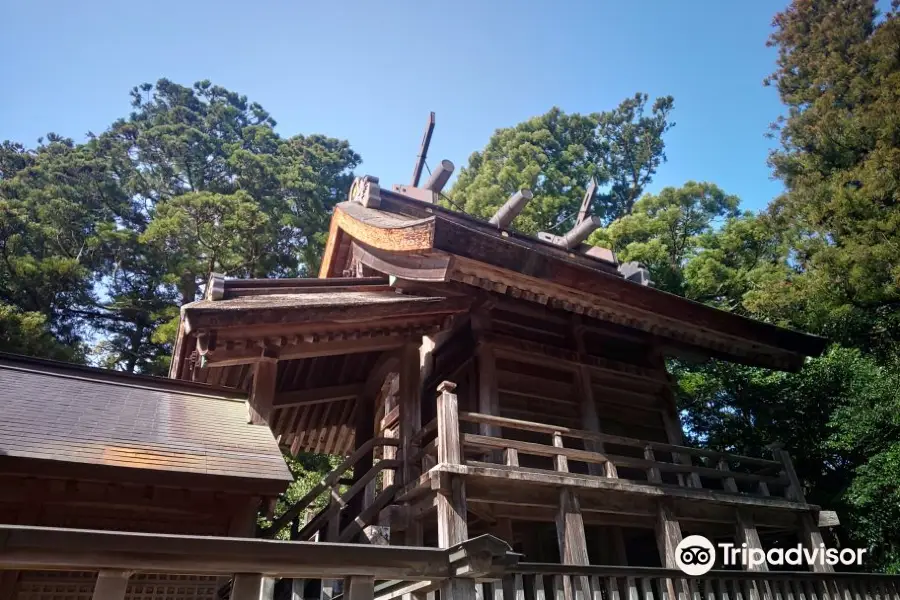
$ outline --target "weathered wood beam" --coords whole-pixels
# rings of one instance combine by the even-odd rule
[[[657,512],[656,535],[661,564],[664,568],[673,569],[677,568],[676,557],[676,549],[682,538],[681,528],[673,510],[671,500],[663,499],[658,502]],[[671,598],[682,597],[676,594],[676,585],[670,578],[663,581]],[[685,597],[690,597],[687,589],[679,589],[678,592]],[[682,584],[678,588],[686,588]]]
[[[265,357],[255,364],[253,380],[249,401],[250,423],[255,424],[262,424],[269,425],[276,390],[277,366],[277,359]]]
[[[347,384],[343,385],[275,393],[273,404],[274,408],[284,408],[294,406],[305,406],[325,402],[331,402],[356,398],[364,392],[364,384]]]
[[[304,342],[269,349],[269,353],[281,360],[288,360],[390,350],[397,349],[407,342],[407,338],[399,336],[376,336],[376,337],[334,341]],[[220,367],[255,363],[264,359],[264,348],[256,347],[228,350],[221,347],[214,352],[209,354],[207,358],[207,366]]]
[[[440,486],[435,499],[437,511],[438,529],[438,546],[442,548],[449,548],[468,540],[466,491],[464,478],[456,475],[443,474],[447,476],[440,478]]]
[[[147,573],[198,574],[231,576],[235,573],[255,573],[295,578],[344,577],[348,575],[367,575],[382,579],[429,580],[448,576],[447,557],[445,550],[425,547],[415,548],[372,546],[357,544],[327,544],[204,536],[169,535],[0,525],[0,569],[46,570],[96,570],[98,565],[104,565],[107,569]]]

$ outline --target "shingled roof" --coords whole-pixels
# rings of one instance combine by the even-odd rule
[[[154,377],[131,375],[100,369],[0,354],[0,472],[12,467],[16,461],[45,466],[79,463],[83,472],[86,466],[116,469],[126,477],[140,471],[166,475],[189,474],[187,481],[200,482],[204,477],[229,478],[252,491],[278,493],[293,479],[268,427],[248,424],[244,394],[208,386]]]

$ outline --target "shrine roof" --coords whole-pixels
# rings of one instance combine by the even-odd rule
[[[0,462],[0,470],[13,467],[15,462],[27,461],[30,473],[49,471],[90,473],[97,477],[103,472],[127,479],[150,474],[157,484],[169,480],[190,486],[215,481],[217,489],[232,488],[267,494],[281,493],[292,478],[273,436],[267,427],[247,423],[246,394],[211,386],[156,377],[136,375],[0,353]]]
[[[343,277],[363,265],[369,272],[393,277],[393,282],[461,284],[541,304],[548,307],[640,330],[657,337],[663,346],[700,358],[713,356],[747,364],[793,370],[799,368],[806,356],[819,356],[827,344],[825,339],[734,314],[624,278],[611,251],[582,244],[572,248],[503,228],[478,218],[403,193],[403,185],[391,190],[379,188],[376,178],[358,178],[347,201],[335,206],[319,278]],[[419,188],[407,193],[422,195]]]

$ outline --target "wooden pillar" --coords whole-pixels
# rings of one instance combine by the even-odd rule
[[[467,521],[467,506],[464,480],[462,476],[441,472],[440,486],[436,498],[438,525],[438,545],[442,548],[448,548],[468,540]],[[438,459],[439,463],[458,464],[462,463],[459,433],[458,407],[454,384],[450,382],[442,382],[438,388],[437,409]]]
[[[254,366],[254,373],[249,404],[250,423],[255,424],[269,424],[276,387],[277,367],[277,358],[262,357]]]
[[[290,600],[305,600],[305,593],[306,579],[296,579],[296,578],[291,581],[291,591]]]
[[[264,596],[263,581],[264,577],[260,574],[237,573],[234,577],[230,600],[270,600],[271,597],[267,598]]]
[[[328,520],[324,533],[324,541],[329,542],[337,542],[340,534],[340,522],[341,510],[336,510]],[[322,579],[320,598],[322,600],[329,600],[341,594],[342,580],[334,579]],[[334,489],[331,492],[332,496],[330,503],[333,508],[337,503],[338,490]]]
[[[374,596],[374,578],[367,576],[352,576],[346,578],[344,584],[344,598],[347,600],[373,600]]]
[[[800,538],[803,546],[811,549],[824,547],[824,541],[818,526],[811,513],[804,513],[799,516],[800,526]],[[834,573],[834,567],[825,563],[817,562],[809,566],[811,571],[821,573]]]
[[[560,501],[556,518],[557,535],[559,544],[561,563],[571,565],[588,565],[588,557],[584,526],[579,502],[575,493],[569,488],[564,487],[560,491],[559,497]]]
[[[774,442],[768,446],[772,452],[774,459],[782,463],[783,473],[787,477],[789,484],[787,491],[787,499],[800,503],[806,503],[804,488],[795,470],[789,453],[784,449],[784,445],[780,442]],[[803,546],[810,549],[820,548],[824,543],[820,530],[811,513],[804,513],[799,516],[799,536]],[[834,572],[833,566],[824,563],[808,565],[813,572],[827,573]]]
[[[559,499],[559,505],[556,520],[557,535],[560,554],[560,563],[568,565],[585,565],[589,564],[584,524],[577,495],[569,488],[564,487],[560,490]],[[565,598],[573,599],[577,596],[586,598],[590,596],[590,589],[588,577],[563,577],[563,592]]]
[[[754,548],[764,550],[751,513],[743,508],[736,511],[736,540],[738,545],[746,543],[749,550]],[[746,565],[747,570],[756,571],[768,571],[768,565],[764,562],[760,565]]]
[[[458,400],[455,393],[456,384],[446,381],[438,386],[437,409],[437,451],[439,463],[456,465],[462,463],[462,452],[460,442],[460,432],[458,412]]]
[[[801,503],[806,503],[804,489],[795,470],[789,453],[784,449],[784,445],[780,442],[775,442],[769,445],[769,449],[772,451],[773,459],[782,463],[782,471],[787,478],[789,483],[786,495],[788,500]]]
[[[400,357],[399,376],[399,418],[400,440],[400,455],[403,462],[401,470],[401,483],[407,485],[416,479],[419,475],[418,470],[412,460],[416,450],[412,441],[413,436],[421,429],[421,394],[419,377],[420,371],[419,343],[408,343],[402,349]]]
[[[755,549],[765,552],[760,539],[751,513],[744,509],[737,509],[736,514],[736,541],[738,545],[747,544],[748,555]],[[767,581],[748,580],[744,582],[745,597],[751,600],[759,600],[763,598],[773,598],[770,587]],[[748,561],[742,568],[750,571],[767,572],[768,566],[764,559],[761,564],[752,564]]]
[[[581,396],[580,400],[582,423],[584,429],[597,433],[602,433],[602,429],[593,392],[593,388],[590,370],[587,366],[579,366],[577,376],[577,387]],[[610,460],[601,465],[588,462],[589,475],[604,476],[611,478],[618,478],[616,466]],[[599,441],[585,440],[585,449],[600,453],[605,453],[605,445]]]
[[[674,515],[671,504],[668,500],[660,500],[657,509],[656,535],[662,568],[677,569],[676,556],[676,548],[683,538],[679,522]],[[670,578],[664,581],[670,599],[677,598],[675,586]],[[685,589],[680,591],[686,598],[690,597]]]
[[[125,571],[102,570],[98,573],[92,597],[92,600],[124,600],[129,578],[132,573]]]
[[[675,549],[682,539],[682,534],[679,522],[674,515],[671,504],[668,500],[659,500],[657,508],[657,513],[656,534],[661,563],[664,568],[677,568]]]
[[[463,476],[449,473],[441,473],[440,485],[435,499],[436,503],[438,524],[438,546],[442,548],[449,548],[468,540],[467,517],[467,505],[465,487],[465,481]]]
[[[488,344],[482,342],[477,345],[476,354],[478,373],[478,412],[490,415],[499,415],[499,406],[498,387],[495,358],[493,348]],[[500,428],[496,426],[480,424],[480,433],[487,436],[500,437]]]

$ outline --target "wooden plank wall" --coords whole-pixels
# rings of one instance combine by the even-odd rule
[[[508,302],[491,310],[490,334],[505,341],[494,348],[500,411],[501,416],[575,428],[592,429],[586,419],[583,406],[582,367],[573,360],[541,356],[531,352],[540,347],[546,353],[558,348],[564,357],[578,355],[598,358],[608,369],[583,369],[589,382],[601,431],[610,434],[662,442],[669,441],[663,416],[669,408],[670,398],[664,393],[668,381],[664,368],[654,359],[652,341],[614,327],[566,313],[534,308],[522,301],[518,306]],[[503,437],[546,443],[545,435],[503,430]],[[616,454],[639,456],[634,448],[613,447]],[[522,465],[549,468],[539,464],[542,458],[523,458],[534,463]],[[576,472],[585,471],[586,466],[574,464],[571,469]]]

